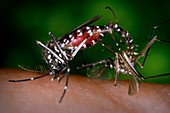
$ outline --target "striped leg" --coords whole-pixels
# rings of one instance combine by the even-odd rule
[[[154,39],[152,38],[155,38],[156,37],[155,32],[155,30],[164,24],[168,22],[170,22],[170,19],[164,21],[163,22],[156,26],[152,28],[150,38],[151,41],[150,42]],[[143,67],[145,63],[149,52],[151,48],[151,44],[150,47],[145,47],[144,49],[148,48],[147,49],[146,51],[145,49],[145,53],[143,49],[143,53],[142,53],[144,57],[143,63],[142,63],[141,67]],[[170,41],[158,39],[155,40],[158,41],[163,42],[170,43]],[[148,42],[148,44],[149,44],[149,43]],[[144,54],[145,54],[145,55],[144,56]],[[138,59],[139,59],[139,58],[138,57]]]
[[[70,68],[71,67],[67,66],[67,71],[65,75],[63,76],[66,76],[66,80],[64,88],[64,90],[61,97],[60,98],[59,103],[61,103],[64,97],[68,87],[68,83],[69,77]]]
[[[25,79],[17,80],[9,80],[9,82],[22,82],[35,80],[41,78],[52,74],[53,73],[49,73],[39,76]]]

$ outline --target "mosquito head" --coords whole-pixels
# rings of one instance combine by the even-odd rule
[[[112,32],[113,29],[117,29],[118,27],[118,21],[116,17],[115,13],[111,8],[107,6],[106,8],[105,6],[105,9],[109,9],[112,13],[114,17],[115,21],[115,22],[110,21],[106,26],[107,26],[106,29],[110,29]],[[111,32],[110,32],[111,34],[113,33]]]

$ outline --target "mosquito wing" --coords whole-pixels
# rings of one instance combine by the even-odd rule
[[[106,65],[102,64],[99,64],[97,65],[96,65],[92,67],[87,68],[87,76],[90,78],[104,80],[109,79],[109,80],[114,78],[114,75],[112,71],[114,71],[109,68],[104,66]]]
[[[137,79],[134,75],[130,75],[131,78],[129,86],[128,94],[131,95],[135,95],[139,90],[139,84],[138,77]]]
[[[58,40],[60,40],[64,39],[70,35],[72,33],[77,30],[83,28],[81,27],[87,26],[101,18],[101,15],[98,15],[96,16],[82,24],[76,28],[74,29],[70,32],[65,35]]]

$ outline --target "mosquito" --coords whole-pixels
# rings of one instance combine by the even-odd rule
[[[156,35],[154,33],[155,31],[161,24],[157,26],[153,27],[152,31],[151,32],[151,39],[148,43],[143,49],[143,50],[138,53],[135,49],[136,48],[133,42],[133,39],[127,31],[122,28],[118,25],[118,21],[114,12],[110,7],[106,7],[106,9],[109,9],[112,13],[116,21],[117,22],[113,23],[111,22],[106,25],[102,31],[103,31],[106,33],[110,33],[114,43],[117,47],[118,49],[116,52],[114,47],[109,46],[100,40],[98,42],[108,49],[112,54],[115,57],[106,59],[100,61],[88,64],[84,64],[80,67],[77,67],[77,69],[83,68],[87,68],[88,70],[88,74],[92,74],[93,78],[98,78],[103,76],[102,74],[104,73],[106,69],[111,69],[115,70],[114,78],[115,76],[114,86],[116,86],[117,85],[118,77],[119,74],[129,75],[131,79],[130,80],[128,92],[129,95],[133,95],[137,93],[139,90],[139,81],[144,81],[142,80],[153,78],[162,76],[166,76],[170,75],[170,73],[167,73],[153,76],[149,77],[145,77],[137,71],[135,67],[134,67],[136,64],[140,66],[140,68],[143,68],[145,62],[149,51],[151,47],[155,41],[162,42],[170,43],[170,41],[162,40],[158,39]],[[113,32],[114,32],[118,33],[121,37],[120,42],[122,42],[122,38],[124,40],[126,47],[125,51],[121,48],[118,42],[114,36],[113,37]],[[144,60],[142,64],[138,61],[141,57],[144,57]],[[165,21],[166,22],[170,20]]]
[[[59,82],[66,76],[66,80],[64,88],[64,90],[61,97],[60,98],[59,103],[62,102],[63,99],[65,95],[66,91],[68,87],[69,74],[70,70],[69,62],[74,58],[79,51],[80,49],[84,49],[86,46],[87,45],[92,43],[90,42],[96,35],[100,35],[98,34],[93,34],[91,28],[87,27],[88,25],[96,21],[102,17],[99,15],[98,15],[93,18],[87,21],[73,30],[62,37],[58,39],[55,38],[51,32],[49,32],[49,34],[51,38],[51,40],[45,45],[41,42],[40,41],[36,41],[37,45],[42,49],[42,54],[46,62],[49,66],[49,72],[43,75],[35,77],[19,80],[9,80],[9,82],[19,82],[30,81],[38,79],[46,76],[54,74],[54,77],[50,80],[52,81],[57,78]],[[31,71],[21,66],[19,66],[23,69],[27,71]],[[64,73],[63,75],[59,75],[62,73]],[[81,32],[83,29],[83,33]]]

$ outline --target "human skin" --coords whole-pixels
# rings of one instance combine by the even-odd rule
[[[64,87],[65,79],[63,79],[59,84],[57,80],[51,81],[52,75],[32,81],[22,82],[16,83],[8,82],[8,80],[13,79],[22,79],[41,75],[35,73],[27,72],[15,69],[0,69],[0,113],[114,113],[112,112],[119,113],[170,113],[170,84],[159,84],[143,83],[145,82],[140,83],[140,90],[137,94],[133,96],[129,96],[127,92],[128,92],[128,81],[118,81],[118,85],[115,87],[113,84],[114,80],[98,80],[90,79],[86,77],[77,75],[70,75],[68,89],[62,103],[58,103]]]

